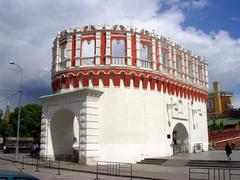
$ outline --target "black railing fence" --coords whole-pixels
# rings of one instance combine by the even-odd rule
[[[105,161],[98,161],[97,163],[96,176],[95,180],[99,180],[100,179],[99,176],[102,175],[110,175],[115,176],[128,177],[132,180],[132,164],[130,163],[111,162]]]
[[[240,168],[206,168],[192,167],[194,168],[189,168],[189,180],[239,180],[240,178]]]
[[[36,169],[35,171],[37,172],[41,171],[39,169],[40,167],[47,168],[57,169],[57,175],[61,175],[60,171],[61,167],[61,161],[56,161],[53,156],[47,156],[34,158],[30,156],[26,156],[28,155],[22,157],[22,169],[26,168],[25,167],[25,165],[33,165],[37,168]]]

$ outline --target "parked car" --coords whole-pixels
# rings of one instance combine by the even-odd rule
[[[33,176],[25,173],[16,171],[0,170],[0,180],[39,180],[39,178]]]

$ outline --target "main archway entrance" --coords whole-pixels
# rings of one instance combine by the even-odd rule
[[[75,116],[73,112],[67,109],[61,109],[54,114],[51,119],[50,128],[51,132],[52,148],[53,154],[55,159],[67,160],[71,160],[73,155],[73,146],[72,148],[74,141],[74,126],[73,128],[74,120]]]
[[[185,127],[182,123],[177,123],[174,128],[173,131],[172,138],[173,136],[173,152],[174,156],[175,154],[184,153],[188,153],[189,151],[189,136],[187,131]]]

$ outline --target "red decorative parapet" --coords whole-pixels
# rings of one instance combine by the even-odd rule
[[[229,129],[219,130],[209,131],[209,142],[213,142],[215,145],[215,149],[224,149],[225,146],[227,142],[231,144],[234,143],[235,147],[236,148],[240,148],[240,129],[236,128],[227,128]]]

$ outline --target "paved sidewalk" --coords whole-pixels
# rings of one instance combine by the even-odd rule
[[[86,166],[75,164],[74,163],[61,161],[61,175],[56,175],[58,170],[39,167],[40,172],[35,172],[36,166],[25,166],[24,171],[37,176],[41,178],[46,179],[45,175],[48,174],[50,179],[75,179],[73,178],[82,179],[95,179],[96,166]],[[170,163],[167,164],[170,166],[157,165],[137,164],[133,164],[133,176],[138,177],[143,179],[146,178],[161,179],[180,180],[184,180],[188,179],[189,167],[185,166],[169,165]],[[186,160],[226,160],[226,156],[224,151],[211,151],[207,152],[203,152],[188,154],[184,154],[176,156],[164,157],[159,157],[159,159],[169,159],[177,161]],[[9,160],[1,162],[0,168],[4,167],[8,167],[10,169],[21,169],[21,163],[14,162],[14,154],[0,154],[0,159]],[[240,151],[233,151],[232,157],[233,161],[240,161]],[[120,178],[112,176],[100,176],[101,178],[108,179],[128,179],[126,178]],[[6,165],[6,161],[10,163],[8,166],[4,166],[4,162]]]

